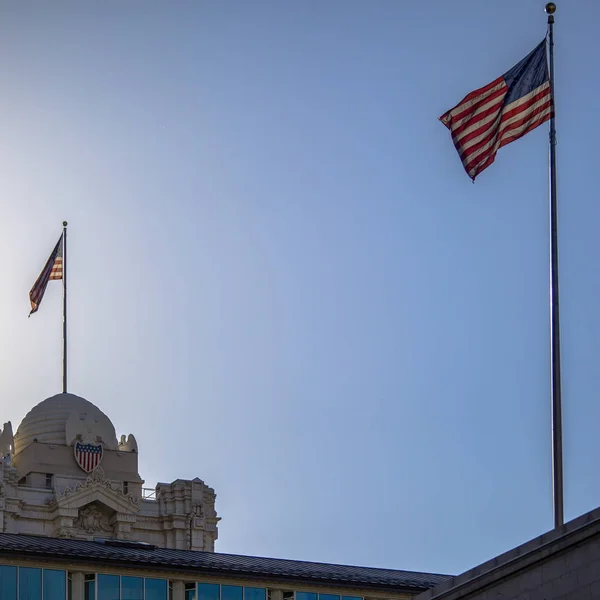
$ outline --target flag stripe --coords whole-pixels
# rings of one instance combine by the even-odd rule
[[[453,142],[462,163],[468,175],[473,179],[494,162],[496,151],[505,145],[521,137],[554,116],[546,54],[546,39],[526,57],[501,77],[467,95],[460,103],[440,117],[443,124],[450,130]]]
[[[464,166],[483,152],[488,151],[495,141],[503,135],[505,130],[513,127],[518,126],[529,119],[533,118],[540,112],[551,106],[549,99],[544,99],[531,106],[525,114],[522,113],[510,119],[501,119],[500,126],[495,128],[486,135],[481,136],[473,141],[472,145],[463,150],[461,158]]]
[[[55,260],[54,264],[53,264],[49,279],[52,280],[61,280],[63,277],[63,266],[62,257],[58,256]]]
[[[550,91],[549,86],[541,86],[545,89],[539,89],[535,90],[526,96],[508,106],[502,112],[497,113],[497,117],[501,119],[499,129],[503,129],[512,118],[520,115],[530,109],[533,110],[542,103],[549,101],[550,97]],[[471,147],[470,141],[475,143],[476,138],[480,138],[476,141],[483,139],[481,134],[484,128],[475,129],[461,137],[457,137],[455,144],[459,142],[462,149],[461,154],[464,154],[465,150]],[[490,129],[491,127],[485,128]]]
[[[474,159],[493,148],[496,143],[511,130],[519,128],[535,119],[541,111],[549,114],[547,121],[550,117],[551,109],[551,103],[549,97],[531,106],[527,111],[524,117],[521,114],[505,121],[504,119],[497,131],[491,137],[481,141],[476,146],[472,147],[462,160],[465,166],[470,165]],[[496,152],[500,147],[496,145],[493,151]]]
[[[62,280],[63,276],[63,236],[61,236],[37,279],[29,293],[31,308],[30,315],[37,311],[42,300],[49,280]]]
[[[549,94],[549,85],[544,85],[516,101],[506,106],[500,111],[496,110],[495,116],[499,116],[503,119],[508,118],[513,114],[523,111],[533,102]],[[460,128],[460,130],[453,132],[453,138],[463,143],[469,140],[470,134],[477,130],[479,125],[485,124],[480,121],[472,125],[469,121],[470,128]],[[491,119],[487,118],[484,123],[489,123]]]
[[[462,118],[453,120],[452,127],[452,133],[455,135],[470,127],[474,123],[475,123],[491,114],[497,113],[498,105],[501,105],[507,93],[507,88],[504,82],[492,95],[486,97],[484,102],[479,103],[475,110],[464,111]]]
[[[518,105],[514,106],[516,102],[506,108],[498,115],[500,122],[498,126],[487,128],[491,131],[491,135],[496,135],[504,129],[509,124],[523,114],[527,114],[529,110],[535,110],[536,106],[541,102],[543,103],[549,101],[549,88],[540,92],[536,90],[526,97],[520,100]],[[480,134],[480,129],[462,139],[458,140],[461,148],[461,154],[464,155],[467,151],[470,153],[476,150],[473,146],[477,143],[485,139]]]
[[[519,127],[516,127],[512,129],[506,130],[503,136],[496,144],[490,157],[492,161],[487,160],[469,169],[469,166],[466,167],[470,175],[481,171],[492,163],[498,149],[517,139],[524,136],[524,135],[550,119],[552,115],[552,111],[551,107],[547,107],[533,119],[529,119]]]
[[[463,122],[459,127],[452,131],[452,136],[455,141],[458,141],[473,132],[484,127],[495,120],[500,113],[501,106],[507,91],[503,91],[503,95],[492,104],[486,106],[485,110],[477,114],[474,118],[463,121]]]
[[[460,103],[443,115],[440,119],[449,128],[454,125],[455,119],[461,120],[461,115],[467,111],[479,101],[486,98],[496,90],[502,87],[506,87],[506,84],[502,76],[484,87],[474,91],[467,95]]]

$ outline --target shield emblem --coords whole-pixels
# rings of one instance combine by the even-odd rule
[[[103,456],[103,448],[101,444],[93,444],[76,442],[74,446],[74,453],[77,464],[87,473],[90,473],[99,466]]]

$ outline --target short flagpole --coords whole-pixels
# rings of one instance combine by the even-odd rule
[[[63,285],[63,393],[67,393],[67,227],[68,223],[63,220],[63,241],[62,239],[63,247],[62,273]]]
[[[561,378],[560,351],[559,300],[558,267],[557,195],[556,172],[556,139],[555,118],[554,113],[550,121],[549,136],[550,239],[550,256],[551,260],[550,281],[551,354],[551,393],[552,415],[553,499],[554,524],[556,529],[564,524],[563,471]],[[554,103],[554,39],[553,35],[555,4],[551,2],[546,5],[545,10],[548,16],[549,68],[551,95]]]

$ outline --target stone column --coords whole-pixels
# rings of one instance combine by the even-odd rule
[[[84,586],[84,580],[85,578],[84,573],[75,572],[71,572],[72,586],[72,600],[84,600],[85,587]]]
[[[180,581],[172,581],[173,589],[173,596],[172,600],[185,600],[185,593],[184,588],[185,590],[184,582]]]

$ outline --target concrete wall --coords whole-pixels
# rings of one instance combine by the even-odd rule
[[[600,512],[599,508],[504,554],[417,596],[415,600],[580,600],[600,599]]]

